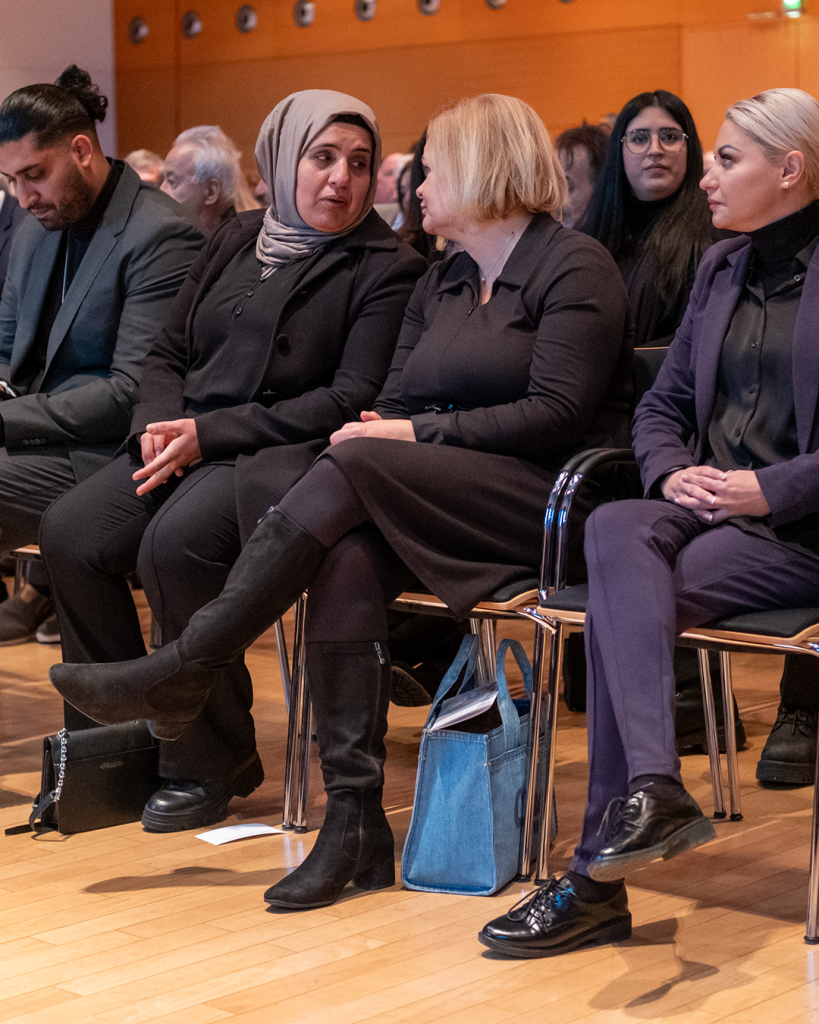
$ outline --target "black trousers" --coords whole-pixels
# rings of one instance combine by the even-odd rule
[[[131,475],[141,463],[123,455],[55,502],[42,522],[41,543],[61,626],[64,661],[86,663],[133,659],[145,654],[138,618],[125,576],[137,568],[151,608],[161,624],[164,643],[177,638],[195,611],[219,595],[240,549],[234,494],[234,467],[228,464],[202,465],[139,498]],[[353,489],[334,465],[325,459],[291,491],[310,528],[323,535],[319,522],[329,522],[328,553],[311,585],[305,634],[308,646],[315,643],[369,641],[387,642],[387,606],[414,578],[368,518]],[[160,773],[164,778],[207,780],[226,776],[255,750],[251,679],[241,658],[224,670],[201,715],[176,742],[160,744]],[[90,724],[80,713],[67,709],[67,725],[76,728]],[[84,529],[68,530],[71,524],[84,523]]]
[[[617,501],[597,509],[587,522],[585,544],[589,581],[589,597],[584,631],[588,671],[587,708],[590,782],[582,835],[570,867],[582,873],[606,839],[600,827],[610,800],[626,795],[630,779],[646,774],[666,775],[681,781],[674,741],[674,639],[682,630],[736,612],[813,604],[819,582],[819,559],[727,524],[709,528],[690,512],[666,501]]]
[[[124,454],[56,500],[42,521],[40,542],[60,622],[64,661],[86,663],[133,659],[146,653],[126,574],[138,570],[150,605],[161,626],[164,643],[180,635],[193,612],[220,593],[228,573],[240,550],[232,464],[202,464],[140,498],[131,475],[142,463]],[[242,658],[224,671],[203,712],[177,742],[160,744],[160,773],[164,778],[206,780],[224,777],[255,751],[255,732],[252,714],[252,684]],[[70,727],[83,727],[88,721],[69,708],[65,719]]]

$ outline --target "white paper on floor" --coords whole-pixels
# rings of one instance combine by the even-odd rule
[[[194,837],[214,845],[220,845],[237,840],[261,835],[274,834],[284,834],[283,830],[266,824],[258,823],[242,823],[228,826],[211,831],[198,834]]]

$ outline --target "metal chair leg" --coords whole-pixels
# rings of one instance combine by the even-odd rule
[[[813,809],[811,831],[808,902],[805,942],[812,945],[819,944],[819,754],[817,754],[814,789]],[[819,645],[811,643],[814,652],[819,654]]]
[[[553,636],[550,650],[548,678],[546,720],[549,740],[548,765],[541,783],[541,801],[542,812],[539,854],[535,882],[539,885],[549,880],[549,858],[551,842],[554,788],[554,776],[557,730],[557,712],[559,681],[561,676],[565,634],[565,626],[559,625]]]
[[[697,649],[704,713],[707,749],[708,753],[712,785],[714,807],[713,818],[724,819],[726,815],[724,804],[722,778],[714,700],[708,653],[705,649]]]
[[[722,685],[726,749],[727,772],[728,778],[730,813],[730,821],[742,821],[738,763],[736,744],[736,732],[733,708],[734,703],[731,664],[731,655],[727,652],[720,652],[720,662]]]
[[[480,632],[483,654],[490,680],[494,682],[497,678],[496,647],[496,639],[495,622],[493,619],[485,618],[480,620]]]
[[[16,595],[22,590],[24,583],[24,575],[25,563],[24,559],[17,557],[15,561],[14,588],[14,595]]]
[[[535,633],[533,660],[533,677],[529,724],[527,740],[527,775],[524,792],[522,796],[521,822],[517,882],[523,882],[530,879],[537,790],[538,771],[540,759],[540,741],[542,716],[544,667],[546,663],[544,656],[547,629],[552,637],[554,629],[538,619],[538,626]]]
[[[279,665],[283,686],[286,707],[289,716],[292,687],[292,682],[285,635],[282,620],[278,619],[275,624],[277,648]]]
[[[295,605],[295,632],[292,673],[293,690],[290,705],[285,770],[284,804],[282,828],[300,833],[306,832],[306,804],[308,783],[311,728],[311,715],[305,663],[304,620],[307,599],[303,595]]]
[[[479,685],[483,687],[490,687],[495,681],[496,675],[491,671],[488,652],[487,652],[483,628],[482,624],[483,620],[476,617],[469,619],[471,633],[478,638],[479,644],[477,666],[477,674]],[[492,661],[494,661],[494,651],[492,651]]]

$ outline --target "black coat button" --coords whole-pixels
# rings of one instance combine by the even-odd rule
[[[276,337],[275,341],[276,347],[279,351],[284,352],[289,351],[289,337],[285,334],[281,334]]]

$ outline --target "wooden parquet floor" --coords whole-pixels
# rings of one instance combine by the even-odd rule
[[[818,952],[803,943],[811,789],[761,790],[754,781],[755,762],[775,714],[780,659],[738,659],[737,690],[750,743],[740,757],[745,821],[717,823],[717,842],[639,874],[629,891],[635,927],[631,941],[545,960],[519,961],[493,956],[476,941],[479,927],[511,906],[527,888],[516,884],[492,898],[419,894],[401,888],[349,896],[331,908],[294,914],[265,909],[261,892],[303,858],[317,834],[265,836],[215,848],[187,834],[147,834],[138,823],[83,835],[38,839],[28,835],[0,836],[0,1022],[7,1024],[138,1024],[142,1022],[275,1024],[485,1024],[609,1024],[668,1021],[683,1024],[780,1024],[819,1021]],[[0,828],[25,822],[39,779],[42,736],[60,728],[61,706],[46,676],[60,649],[29,644],[0,650]],[[257,696],[255,715],[267,780],[249,799],[233,801],[231,821],[280,823],[285,717],[273,635],[268,633],[248,654]],[[561,708],[556,774],[560,821],[555,865],[563,866],[577,837],[585,790],[585,718]],[[385,803],[400,846],[409,823],[417,748],[425,711],[392,708]],[[689,755],[683,761],[686,784],[707,809],[711,805],[706,757]],[[311,829],[322,821],[321,789],[314,764],[310,816]],[[527,639],[527,626],[513,631]]]

